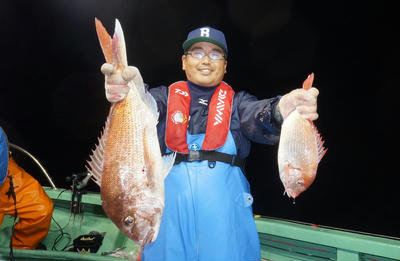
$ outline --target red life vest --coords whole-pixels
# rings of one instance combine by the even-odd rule
[[[188,85],[184,80],[173,84],[169,87],[168,106],[167,110],[166,133],[166,137],[165,138],[167,147],[174,151],[182,153],[189,153],[186,134],[187,134],[187,130],[189,119],[191,97]],[[228,84],[221,82],[219,86],[216,89],[209,104],[209,110],[205,135],[201,150],[214,150],[222,146],[225,142],[229,131],[230,121],[234,91]]]

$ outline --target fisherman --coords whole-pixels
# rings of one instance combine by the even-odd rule
[[[18,217],[18,221],[15,225],[11,240],[12,248],[23,249],[43,249],[44,245],[40,243],[46,236],[49,230],[53,209],[53,203],[38,182],[23,169],[19,167],[9,152],[8,143],[6,135],[0,126],[0,226],[5,215],[14,216],[15,221]]]
[[[148,89],[157,102],[159,114],[158,136],[162,153],[177,152],[175,164],[165,180],[165,207],[157,239],[144,247],[142,260],[260,260],[260,245],[251,207],[253,201],[248,182],[243,173],[245,158],[249,155],[251,142],[274,145],[279,141],[281,122],[296,108],[303,117],[314,121],[318,118],[317,109],[318,89],[312,88],[307,91],[301,88],[296,89],[285,95],[261,100],[244,91],[236,92],[223,80],[227,67],[228,49],[224,34],[220,31],[211,27],[206,26],[191,31],[183,43],[182,68],[185,72],[188,81],[178,81],[168,87],[164,86]],[[129,90],[128,84],[113,83],[113,67],[109,64],[103,64],[102,71],[105,76],[105,88],[107,101],[114,103],[123,99]],[[132,80],[137,84],[143,84],[142,78],[137,68],[131,66],[126,68],[122,75],[127,81]]]

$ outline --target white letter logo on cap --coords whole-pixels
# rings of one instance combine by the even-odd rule
[[[209,30],[210,32],[209,28],[200,28],[200,32],[201,32],[200,36],[203,37],[209,37]]]

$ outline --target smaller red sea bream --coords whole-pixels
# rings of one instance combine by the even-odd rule
[[[284,121],[282,125],[278,153],[278,163],[280,178],[284,186],[286,195],[294,199],[307,189],[313,182],[316,176],[318,164],[327,151],[323,146],[323,141],[317,129],[312,121],[304,118],[300,114],[297,110],[293,110]],[[311,88],[313,81],[314,75],[313,73],[303,82],[303,88],[307,90]]]

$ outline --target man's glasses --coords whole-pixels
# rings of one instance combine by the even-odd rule
[[[200,60],[204,58],[206,56],[208,56],[211,60],[216,61],[224,59],[226,57],[221,53],[215,52],[207,53],[206,55],[206,53],[202,51],[197,50],[195,51],[188,51],[184,54],[188,54],[190,55],[194,58]]]

